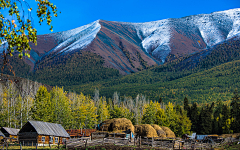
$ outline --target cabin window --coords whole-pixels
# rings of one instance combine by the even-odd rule
[[[53,138],[54,137],[50,136],[50,142],[53,142]]]
[[[58,137],[55,137],[55,143],[58,143]]]
[[[42,142],[45,142],[45,136],[42,136]]]

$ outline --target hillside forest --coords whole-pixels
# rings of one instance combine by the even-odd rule
[[[139,94],[134,98],[126,96],[122,99],[118,92],[114,92],[112,98],[107,98],[100,95],[98,90],[96,89],[92,96],[82,94],[84,93],[77,94],[73,92],[65,92],[64,89],[56,86],[49,90],[44,86],[39,86],[39,87],[34,94],[29,90],[17,91],[14,82],[8,82],[6,86],[1,86],[0,92],[0,126],[19,128],[29,120],[43,121],[62,124],[65,129],[95,128],[96,125],[109,118],[127,118],[131,120],[134,125],[139,124],[157,124],[161,126],[167,126],[175,132],[176,136],[180,136],[186,133],[196,132],[199,134],[208,134],[213,133],[217,134],[239,132],[240,110],[240,96],[238,90],[233,93],[234,96],[225,103],[220,100],[207,104],[200,105],[196,102],[190,105],[187,96],[183,100],[183,106],[177,105],[170,102],[163,102],[162,97],[157,101],[153,101],[146,98],[146,96]]]
[[[169,61],[163,65],[155,66],[145,70],[121,77],[81,84],[73,84],[70,86],[63,86],[68,90],[75,91],[78,93],[82,92],[85,94],[89,94],[93,93],[95,88],[99,89],[101,94],[107,97],[111,97],[114,92],[117,91],[122,95],[120,95],[123,99],[125,94],[134,97],[135,97],[140,93],[145,94],[149,99],[158,100],[161,96],[164,102],[181,103],[180,99],[183,99],[187,96],[192,102],[203,103],[210,103],[218,99],[225,101],[229,100],[233,96],[232,94],[236,88],[240,88],[239,84],[240,80],[239,76],[240,70],[240,40],[230,40],[219,44],[213,47],[185,58],[178,58],[178,59]]]

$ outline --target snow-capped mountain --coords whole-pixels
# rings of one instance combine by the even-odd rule
[[[210,13],[212,14],[203,14],[176,19],[169,19],[151,22],[143,23],[126,23],[136,29],[139,38],[142,39],[142,45],[145,51],[151,54],[156,58],[160,58],[164,62],[169,53],[177,54],[173,51],[177,51],[185,50],[185,52],[181,52],[189,54],[188,50],[189,51],[195,51],[212,46],[223,41],[233,37],[240,33],[240,9],[232,9],[232,10]]]
[[[150,22],[142,23],[131,23],[99,20],[84,26],[72,30],[38,36],[38,45],[36,46],[32,45],[31,59],[25,61],[32,66],[32,69],[44,61],[45,62],[50,59],[78,51],[89,51],[97,54],[103,57],[104,61],[104,66],[117,69],[123,74],[126,74],[140,70],[152,65],[164,63],[170,58],[175,58],[188,55],[206,49],[240,34],[240,8],[212,13],[210,14],[202,14],[184,17],[177,19],[173,19],[173,18]]]
[[[75,29],[63,32],[60,32],[55,35],[54,34],[54,38],[61,42],[54,48],[47,53],[57,52],[59,53],[63,52],[67,52],[78,49],[82,49],[84,48],[91,43],[94,38],[95,38],[101,27],[98,20],[94,22],[89,24]]]

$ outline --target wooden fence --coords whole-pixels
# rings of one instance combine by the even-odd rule
[[[73,149],[78,148],[90,146],[104,145],[111,144],[122,146],[137,146],[135,147],[147,146],[156,148],[167,149],[204,149],[213,148],[218,146],[222,143],[217,143],[213,142],[203,143],[203,141],[189,140],[183,140],[179,138],[155,138],[139,137],[132,139],[132,140],[124,138],[114,137],[107,137],[96,139],[91,140],[91,138],[89,137],[84,137],[77,139],[72,139],[68,140],[66,147],[69,148]]]

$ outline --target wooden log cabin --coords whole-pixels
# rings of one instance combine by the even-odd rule
[[[10,128],[6,127],[2,127],[1,130],[2,134],[3,133],[7,139],[10,139],[8,141],[12,142],[17,141],[18,141],[18,135],[17,135],[20,129]]]
[[[66,131],[60,124],[44,122],[40,121],[28,121],[22,128],[19,132],[18,134],[19,138],[19,142],[23,145],[29,146],[33,145],[33,146],[37,145],[39,146],[52,144],[51,145],[63,144],[67,141],[66,140],[70,138],[69,134]]]

